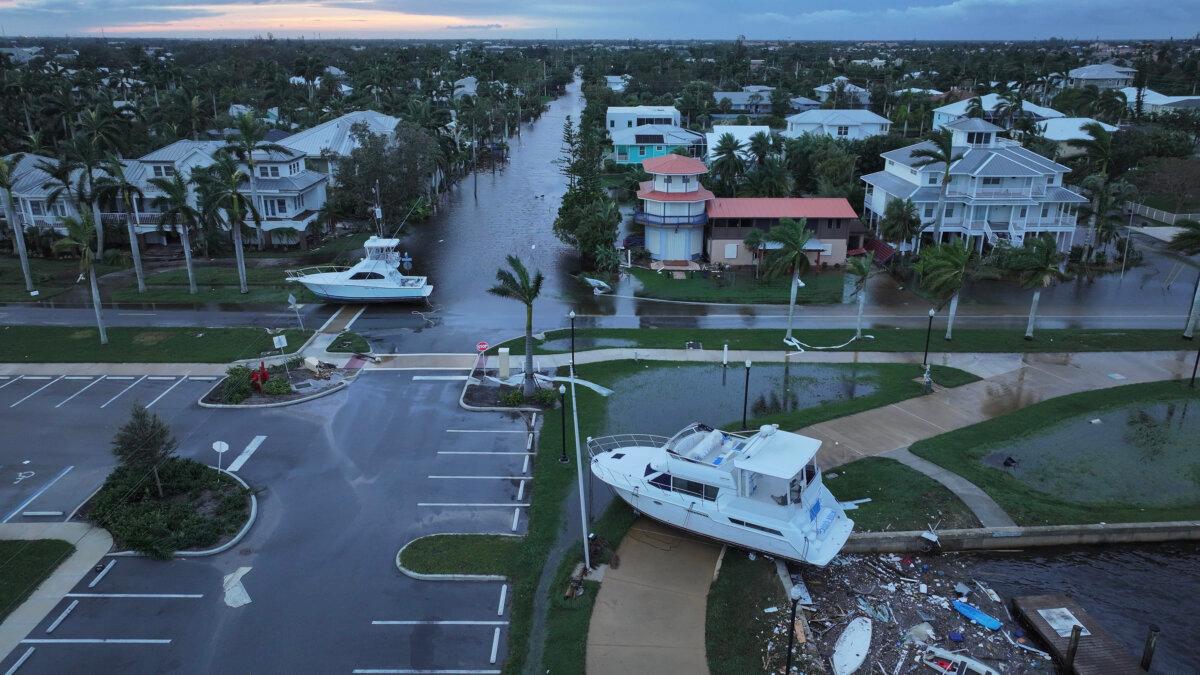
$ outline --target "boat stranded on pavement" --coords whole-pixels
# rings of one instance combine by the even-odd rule
[[[636,434],[615,435],[588,440],[592,472],[638,512],[690,532],[788,559],[824,567],[843,547],[854,527],[839,501],[826,489],[814,460],[821,441],[778,429],[778,425],[767,425],[751,436],[732,434],[696,422],[671,437]]]
[[[407,276],[400,269],[401,264],[411,265],[406,253],[403,257],[397,250],[400,239],[372,236],[363,244],[367,255],[352,267],[319,266],[287,271],[287,281],[301,283],[317,296],[327,301],[360,303],[371,302],[392,302],[425,299],[432,293],[433,287],[424,276]]]

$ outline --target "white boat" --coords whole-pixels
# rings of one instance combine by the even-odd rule
[[[363,244],[367,255],[352,267],[319,266],[287,271],[287,281],[302,284],[317,296],[327,301],[360,303],[393,302],[428,298],[434,289],[425,276],[408,276],[400,270],[401,263],[408,261],[398,252],[399,239],[372,236]]]
[[[632,433],[588,440],[592,472],[638,512],[682,529],[738,546],[813,565],[824,566],[842,549],[854,526],[841,504],[826,488],[814,460],[821,443],[814,439],[779,430],[777,425],[767,425],[751,436],[732,434],[696,422],[670,438]]]
[[[831,662],[833,675],[851,675],[861,668],[869,651],[872,633],[872,623],[870,619],[865,617],[859,617],[852,620],[842,632],[835,644],[834,651],[831,657]]]

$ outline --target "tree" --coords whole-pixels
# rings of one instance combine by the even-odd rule
[[[790,272],[792,278],[791,282],[787,331],[784,339],[787,343],[792,340],[793,322],[800,277],[808,272],[811,264],[807,254],[807,246],[812,236],[812,231],[807,228],[806,219],[795,220],[788,218],[784,218],[766,234],[766,241],[779,245],[768,253],[764,262],[764,271],[767,278],[777,278]]]
[[[966,109],[966,116],[970,118],[984,118],[986,112],[983,106],[981,97],[977,96],[969,99]]]
[[[92,109],[80,115],[80,134],[70,146],[69,153],[78,163],[84,172],[83,176],[86,180],[86,190],[80,190],[78,197],[91,208],[96,228],[98,259],[104,260],[106,233],[100,207],[101,198],[97,184],[99,172],[107,159],[111,154],[119,151],[123,144],[127,130],[125,122],[120,118],[113,115],[110,106],[109,110]]]
[[[756,165],[761,166],[774,151],[772,136],[765,132],[757,132],[750,137],[748,147],[749,152],[755,159]]]
[[[1097,244],[1106,247],[1118,238],[1120,227],[1126,222],[1121,215],[1121,208],[1125,202],[1136,198],[1136,189],[1128,181],[1111,179],[1103,174],[1093,174],[1080,182],[1080,186],[1091,195],[1092,201],[1081,211],[1092,223]]]
[[[857,314],[855,339],[860,339],[862,335],[862,320],[867,294],[867,286],[869,279],[877,270],[874,265],[874,251],[862,255],[856,256],[847,261],[846,273],[854,279],[854,294],[857,298]]]
[[[758,197],[787,197],[790,191],[790,176],[785,165],[781,159],[771,156],[754,168],[747,177],[747,184],[748,192]]]
[[[1007,128],[1011,128],[1016,120],[1023,115],[1024,109],[1023,107],[1024,103],[1019,91],[1010,90],[1001,94],[996,104],[993,109],[993,114],[997,124]]]
[[[761,262],[761,253],[766,240],[765,237],[765,231],[754,226],[747,234],[743,240],[745,247],[750,251],[754,261],[755,267],[755,279],[759,277]]]
[[[144,194],[137,184],[131,181],[126,173],[124,164],[114,156],[106,160],[103,166],[105,175],[96,181],[100,196],[113,199],[117,203],[126,223],[131,255],[134,266],[139,293],[144,293],[146,289],[138,237],[134,223],[140,226],[140,217],[136,201],[144,198]]]
[[[159,466],[175,457],[177,443],[166,423],[155,414],[151,413],[143,406],[134,404],[130,419],[117,432],[112,441],[112,450],[122,466],[127,467],[137,473],[148,472],[153,474],[159,498],[165,498],[159,471]]]
[[[32,293],[34,289],[31,274],[29,261],[25,243],[24,224],[18,221],[13,204],[12,190],[14,183],[16,169],[24,158],[22,154],[17,153],[8,157],[0,157],[0,197],[3,201],[4,215],[11,229],[14,243],[14,247],[19,259],[27,292]]]
[[[716,146],[712,150],[713,159],[710,165],[710,174],[715,180],[721,196],[730,197],[736,194],[737,186],[745,171],[745,164],[742,154],[744,150],[744,144],[740,142],[730,133],[724,133],[718,138]]]
[[[523,393],[526,398],[533,396],[536,387],[533,372],[533,304],[540,294],[544,279],[543,273],[537,271],[531,276],[524,263],[515,255],[506,256],[509,269],[499,268],[496,273],[497,284],[488,289],[488,292],[496,296],[515,300],[523,304],[526,310],[525,357]]]
[[[951,129],[943,128],[936,133],[932,139],[932,147],[927,146],[919,147],[911,152],[911,157],[917,160],[912,166],[919,169],[939,164],[942,166],[942,176],[935,220],[934,243],[941,243],[941,233],[945,210],[945,204],[951,177],[951,165],[962,159],[963,153],[954,151],[953,142],[953,135]]]
[[[256,153],[264,153],[268,158],[277,153],[289,158],[295,155],[294,151],[278,144],[264,142],[267,130],[265,125],[252,115],[244,113],[235,120],[235,133],[221,150],[233,155],[246,165],[248,171],[252,202],[257,210],[260,204],[257,189]],[[258,250],[262,251],[266,247],[260,218],[254,220]]]
[[[1113,135],[1097,122],[1090,122],[1081,126],[1081,130],[1088,134],[1088,138],[1072,139],[1067,142],[1069,146],[1082,150],[1087,163],[1091,167],[1093,172],[1109,176],[1110,163],[1114,156]]]
[[[897,199],[890,199],[885,206],[884,215],[880,225],[881,231],[886,241],[894,242],[901,246],[905,243],[910,244],[910,250],[902,252],[905,257],[911,254],[911,247],[912,241],[920,232],[922,225],[917,207],[911,199]]]
[[[1032,341],[1036,318],[1036,314],[1042,290],[1058,282],[1066,280],[1071,277],[1061,269],[1062,254],[1057,250],[1056,242],[1051,237],[1038,237],[1024,241],[1024,246],[1013,253],[1012,267],[1017,273],[1019,281],[1024,288],[1033,289],[1030,313],[1024,338]]]
[[[920,278],[920,285],[939,300],[939,309],[949,303],[949,312],[945,340],[952,340],[952,331],[961,292],[967,280],[978,274],[980,261],[970,247],[961,246],[954,243],[933,246],[925,250],[915,266]]]
[[[232,157],[226,154],[220,154],[214,163],[205,169],[206,179],[210,181],[211,199],[207,206],[215,212],[224,214],[224,221],[231,234],[239,278],[239,289],[242,294],[248,294],[242,236],[242,230],[247,213],[256,224],[260,222],[259,214],[253,202],[242,193],[241,186],[246,179],[245,174]]]
[[[189,293],[195,295],[198,291],[193,266],[190,235],[192,229],[196,227],[200,219],[199,213],[192,207],[189,192],[189,181],[185,181],[180,173],[176,172],[170,178],[162,177],[151,178],[150,182],[163,194],[154,198],[154,203],[161,213],[160,228],[174,230],[179,234],[185,260],[185,265],[189,286]]]
[[[1177,220],[1173,225],[1181,230],[1173,235],[1168,245],[1170,249],[1190,256],[1200,254],[1200,221],[1192,220]]]
[[[107,334],[101,313],[101,301],[95,271],[95,264],[99,255],[93,246],[96,242],[96,229],[88,212],[83,211],[78,218],[66,216],[60,224],[66,229],[66,236],[56,241],[53,246],[55,252],[73,254],[79,256],[79,269],[82,276],[86,274],[89,278],[93,306],[101,344],[108,344]]]

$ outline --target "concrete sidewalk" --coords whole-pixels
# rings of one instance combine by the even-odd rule
[[[0,625],[0,661],[7,657],[20,643],[54,608],[62,599],[112,548],[113,541],[108,532],[85,523],[70,522],[66,523],[14,523],[0,524],[0,540],[24,540],[59,539],[75,545],[75,551],[15,610]]]

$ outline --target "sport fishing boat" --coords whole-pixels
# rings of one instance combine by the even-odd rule
[[[844,546],[854,526],[841,504],[825,487],[814,459],[822,443],[815,439],[779,430],[777,425],[766,425],[751,436],[728,433],[696,422],[669,438],[635,433],[588,439],[592,474],[607,484],[638,512],[690,532],[775,556],[824,567]]]
[[[425,276],[408,276],[401,271],[401,265],[411,266],[411,259],[397,251],[400,239],[372,236],[363,244],[367,255],[352,267],[319,266],[287,271],[287,281],[302,284],[317,296],[326,301],[360,303],[393,302],[426,299],[434,290]]]

